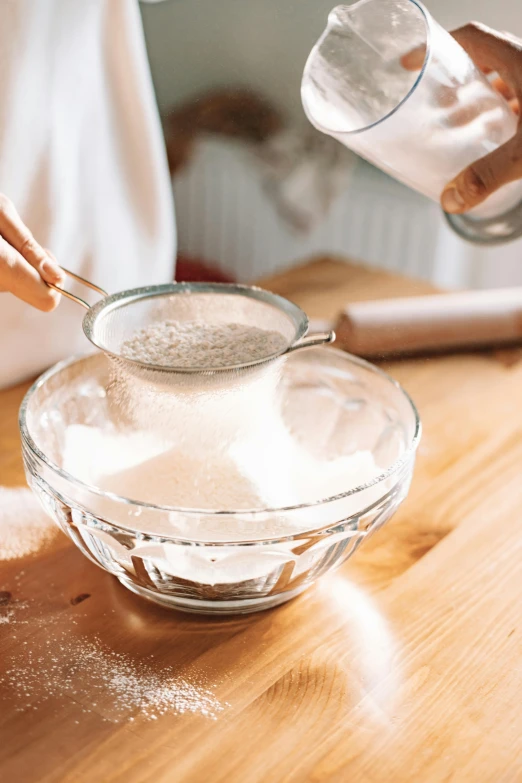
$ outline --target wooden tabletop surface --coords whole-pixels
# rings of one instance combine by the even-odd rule
[[[299,598],[275,610],[243,618],[213,620],[167,611],[137,598],[85,558],[61,532],[37,554],[0,562],[0,780],[6,783],[94,782],[135,783],[291,783],[332,781],[386,783],[514,783],[522,778],[522,365],[518,351],[412,360],[386,365],[416,400],[425,428],[412,489],[400,512],[338,571],[326,577]],[[265,282],[266,286],[292,299],[316,317],[333,316],[344,301],[429,291],[426,284],[323,259]],[[17,410],[26,386],[0,392],[0,486],[18,486],[24,483],[17,426]],[[168,709],[153,714],[163,687],[180,689],[177,702],[169,691]]]

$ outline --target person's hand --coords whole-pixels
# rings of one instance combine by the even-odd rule
[[[522,177],[522,118],[520,117],[518,130],[513,138],[484,157],[475,162],[465,169],[446,186],[441,196],[441,205],[447,213],[460,213],[465,212],[481,203],[499,188]],[[478,23],[471,23],[451,33],[479,68],[486,74],[497,74],[498,78],[494,78],[493,85],[508,101],[515,112],[520,115],[520,108],[522,104],[522,41],[508,34],[497,32]],[[424,53],[417,50],[403,57],[401,61],[404,67],[413,70],[421,67],[424,60]]]
[[[52,254],[39,245],[21,219],[11,201],[0,193],[0,291],[9,292],[26,302],[43,311],[52,311],[58,304],[61,296],[45,283],[59,285],[64,282],[64,275]]]

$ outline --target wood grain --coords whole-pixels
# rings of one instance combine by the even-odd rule
[[[12,611],[16,621],[0,625],[0,780],[21,783],[95,782],[129,783],[290,783],[334,781],[401,783],[514,783],[522,780],[522,720],[520,710],[522,639],[521,601],[522,597],[522,423],[520,351],[403,361],[385,366],[413,395],[423,418],[424,435],[410,497],[395,518],[343,566],[289,605],[250,618],[218,621],[169,612],[139,600],[84,558],[61,533],[50,547],[28,558],[0,563],[1,613]],[[95,689],[88,671],[66,688],[71,652],[91,644],[102,645],[107,654],[123,656],[130,666],[147,667],[161,679],[167,669],[191,683],[204,683],[221,709],[213,718],[176,710],[152,720],[130,702],[116,717],[111,689]],[[330,259],[320,259],[263,283],[297,302],[313,317],[333,317],[346,301],[429,292],[429,285]],[[0,486],[23,484],[16,414],[26,386],[0,392]],[[6,671],[36,659],[34,685],[23,697]],[[64,687],[57,692],[45,678],[51,658],[64,674]]]

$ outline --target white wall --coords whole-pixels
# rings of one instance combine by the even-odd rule
[[[246,85],[256,88],[281,105],[300,111],[299,84],[304,63],[308,53],[324,26],[324,21],[335,0],[167,0],[161,4],[141,6],[152,71],[160,106],[162,110],[181,98],[215,86]]]
[[[324,27],[329,10],[341,0],[166,0],[162,3],[141,5],[152,71],[160,106],[162,110],[181,99],[210,87],[234,84],[246,84],[258,89],[297,115],[301,114],[299,91],[301,74],[308,52]],[[445,27],[452,28],[474,18],[522,36],[522,0],[428,0],[427,4],[432,13]]]

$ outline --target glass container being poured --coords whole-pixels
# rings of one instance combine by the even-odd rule
[[[492,86],[453,37],[440,26],[418,0],[360,0],[351,5],[338,6],[329,15],[327,27],[309,56],[302,79],[302,102],[308,118],[317,129],[333,137],[384,171],[410,187],[438,202],[445,186],[467,166],[509,140],[517,129],[517,119],[508,104]],[[479,206],[462,215],[446,215],[451,226],[463,238],[479,244],[495,244],[509,241],[522,235],[522,182],[515,182],[503,187]],[[417,49],[425,53],[422,67],[416,71],[409,70],[400,63],[403,56]]]

